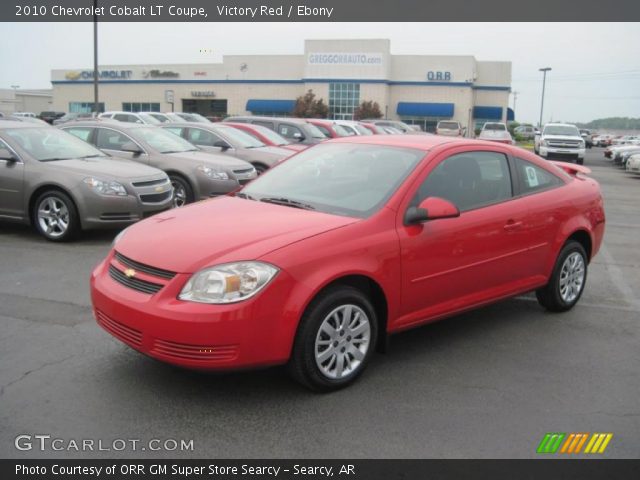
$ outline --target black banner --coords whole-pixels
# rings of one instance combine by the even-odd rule
[[[233,480],[243,479],[262,480],[318,480],[328,478],[339,480],[375,480],[490,479],[494,480],[507,479],[530,480],[537,479],[577,479],[581,480],[600,479],[612,480],[637,478],[637,474],[640,470],[640,460],[598,460],[578,459],[556,460],[547,459],[531,460],[314,460],[0,460],[0,477],[4,480],[117,479],[194,480],[198,479]]]
[[[103,22],[375,22],[480,21],[633,21],[640,18],[640,3],[636,0],[610,0],[604,3],[600,0],[537,0],[530,2],[519,2],[511,0],[346,0],[97,0],[94,6],[94,0],[5,0],[0,3],[0,22],[87,22],[97,20]]]

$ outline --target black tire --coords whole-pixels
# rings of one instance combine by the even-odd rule
[[[262,174],[268,170],[269,168],[269,167],[263,164],[257,163],[253,164],[253,165],[257,172],[257,174],[258,176]]]
[[[193,202],[195,201],[193,190],[189,182],[181,176],[176,174],[170,174],[169,178],[174,189],[173,207],[178,208]]]
[[[368,297],[359,290],[349,286],[336,286],[320,294],[307,308],[301,320],[296,336],[292,354],[288,367],[290,373],[295,380],[310,389],[319,392],[329,392],[343,388],[354,382],[362,373],[366,367],[375,349],[378,331],[378,325],[376,313]],[[366,315],[369,326],[369,332],[368,345],[363,357],[357,367],[352,371],[339,378],[332,378],[321,370],[316,359],[316,340],[320,335],[320,328],[331,313],[342,307],[347,308],[355,306]],[[350,333],[349,328],[340,330],[336,329],[336,337],[341,340],[329,339],[327,350],[332,349],[336,354],[336,369],[341,356],[349,356],[353,362],[356,358],[344,351],[349,348]],[[359,313],[358,318],[363,318]],[[359,335],[354,335],[355,340]]]
[[[549,311],[558,312],[562,312],[570,310],[579,300],[583,292],[586,285],[588,269],[588,259],[584,247],[576,241],[570,240],[564,245],[559,254],[551,276],[547,285],[537,290],[536,295],[539,303]],[[584,270],[581,286],[580,285],[576,298],[568,299],[563,298],[561,291],[561,278],[564,274],[563,269],[566,260],[573,254],[577,254],[581,257]]]
[[[584,158],[578,158],[577,160],[577,164],[582,165],[584,164]]]
[[[58,242],[63,242],[70,241],[77,233],[79,229],[79,216],[75,205],[72,199],[66,194],[58,190],[48,190],[39,195],[33,205],[32,218],[33,223],[37,231],[49,241]],[[55,218],[45,218],[46,214],[55,216]],[[56,205],[58,210],[52,209],[52,205]],[[66,228],[62,227],[66,224]]]

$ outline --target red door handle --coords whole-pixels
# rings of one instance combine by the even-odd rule
[[[503,226],[504,230],[508,231],[512,231],[521,228],[523,224],[521,221],[515,222],[517,221],[510,220]]]

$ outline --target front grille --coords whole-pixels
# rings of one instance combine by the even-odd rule
[[[580,144],[580,142],[576,141],[572,141],[566,140],[568,141],[550,141],[548,142],[548,146],[552,148],[566,148],[570,149],[575,148],[579,148]]]
[[[227,361],[232,360],[238,355],[238,345],[194,345],[184,344],[156,339],[153,344],[151,352],[160,354],[178,359],[184,359],[200,361]]]
[[[141,201],[145,203],[159,203],[167,200],[171,197],[173,192],[170,189],[166,192],[154,194],[146,194],[140,195]]]
[[[151,186],[160,185],[168,183],[168,180],[165,178],[161,178],[161,179],[145,181],[137,182],[132,182],[133,187],[146,187]]]
[[[149,266],[135,261],[123,255],[116,251],[114,257],[121,263],[126,266],[147,274],[158,277],[170,280],[175,277],[176,273],[174,272]]]
[[[128,212],[107,212],[100,215],[100,220],[111,221],[126,221],[135,220],[139,217]]]
[[[162,289],[163,285],[150,282],[135,278],[130,278],[111,264],[109,267],[109,273],[112,279],[121,284],[127,287],[140,292],[148,294],[154,294]]]
[[[142,344],[142,332],[127,326],[109,317],[99,310],[96,310],[95,313],[97,322],[106,330],[119,339],[134,346],[140,347]]]

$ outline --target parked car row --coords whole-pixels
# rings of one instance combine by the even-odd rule
[[[624,143],[607,147],[604,151],[605,158],[612,160],[613,163],[625,169],[630,172],[636,173],[640,172],[640,138],[631,138]]]

